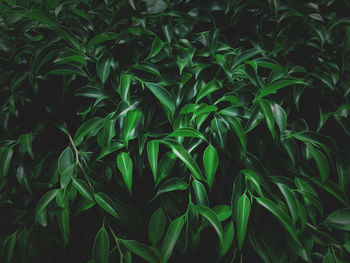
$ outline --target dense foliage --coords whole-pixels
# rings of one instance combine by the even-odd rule
[[[184,0],[79,0],[75,1],[63,0],[2,0],[0,4],[0,135],[0,262],[152,262],[267,262],[350,262],[350,210],[349,206],[350,158],[350,122],[349,117],[350,65],[350,5],[348,1],[322,0],[313,2],[294,0],[218,0],[214,1]]]

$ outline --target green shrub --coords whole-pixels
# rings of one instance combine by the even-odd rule
[[[350,262],[350,210],[349,206],[350,148],[349,94],[350,90],[350,6],[348,1],[322,0],[313,2],[268,0],[192,1],[177,0],[69,1],[8,0],[0,2],[0,125],[0,262],[163,262],[324,262]]]

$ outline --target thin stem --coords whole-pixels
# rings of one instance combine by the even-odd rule
[[[123,260],[124,256],[122,251],[120,247],[118,238],[108,222],[109,221],[106,221],[111,232],[115,241],[116,245],[120,255],[120,262],[123,263]]]
[[[68,133],[68,128],[66,123],[64,123],[67,129],[67,134],[70,142],[72,146],[75,153],[75,161],[76,163],[80,168],[90,188],[93,189],[92,185],[89,178],[87,174],[83,168],[80,162],[79,156],[79,152],[76,147],[72,138],[69,132]]]

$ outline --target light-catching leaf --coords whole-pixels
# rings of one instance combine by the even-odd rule
[[[154,83],[145,82],[145,83],[147,87],[159,101],[168,112],[173,116],[175,112],[175,105],[172,97],[168,91],[165,88],[158,84]]]
[[[340,209],[333,212],[325,219],[324,223],[326,226],[342,230],[346,230],[349,231],[350,229],[350,208],[343,208],[345,209]]]
[[[203,161],[205,172],[209,187],[211,188],[213,185],[214,178],[219,164],[219,157],[217,152],[215,148],[210,144],[209,145],[204,152],[203,157]]]
[[[128,153],[124,152],[122,152],[118,154],[117,159],[117,165],[122,175],[124,181],[127,187],[130,194],[131,194],[132,190],[132,179],[133,165],[132,160]]]
[[[238,246],[239,250],[242,250],[242,246],[245,239],[246,235],[247,226],[250,213],[251,206],[249,198],[244,194],[239,198],[238,203],[238,210],[237,229],[237,234]]]
[[[148,158],[153,175],[154,181],[155,183],[157,180],[158,156],[159,146],[159,142],[155,140],[151,140],[153,141],[149,141],[147,145],[147,152]]]
[[[94,198],[98,205],[101,207],[110,214],[116,218],[119,219],[119,217],[117,211],[113,202],[111,198],[105,194],[101,192],[94,194]]]
[[[166,220],[165,214],[162,208],[160,208],[156,210],[151,217],[148,228],[148,236],[153,245],[159,242],[159,241],[162,237],[164,233],[165,228]]]
[[[152,249],[145,245],[134,240],[120,240],[125,247],[132,252],[145,260],[150,263],[159,263],[159,261],[157,257],[153,251],[152,250]]]
[[[49,204],[56,196],[56,195],[59,190],[60,189],[53,189],[49,191],[39,200],[35,209],[35,221],[38,222],[40,218],[41,214],[46,208]]]
[[[93,246],[93,257],[94,263],[108,263],[109,261],[109,239],[108,234],[104,227],[103,225],[96,235],[95,238]]]
[[[162,255],[162,259],[161,262],[164,263],[168,262],[169,259],[171,255],[175,245],[179,237],[184,224],[184,219],[181,217],[174,219],[169,226],[168,230],[164,239],[161,250]]]

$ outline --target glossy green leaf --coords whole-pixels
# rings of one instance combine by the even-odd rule
[[[251,206],[249,198],[244,194],[239,198],[238,203],[238,209],[237,228],[237,234],[238,246],[239,250],[242,250],[242,246],[246,236],[246,232],[250,213]]]
[[[107,41],[114,40],[118,39],[118,34],[111,32],[106,32],[99,34],[93,37],[89,42],[87,46],[88,46],[88,50],[89,49],[99,44]]]
[[[151,140],[153,141],[149,141],[147,145],[147,152],[148,158],[153,175],[154,181],[155,183],[157,180],[158,161],[159,143],[159,142],[155,140]]]
[[[176,243],[180,235],[182,229],[185,222],[183,218],[179,216],[179,218],[174,219],[170,224],[164,239],[161,250],[162,257],[161,258],[161,262],[164,263],[168,262]]]
[[[260,90],[260,94],[256,97],[256,100],[259,100],[264,97],[271,94],[275,94],[279,89],[289,86],[294,85],[303,85],[308,86],[308,83],[305,82],[301,80],[295,79],[291,79],[293,80],[280,80],[272,83],[268,85]]]
[[[118,219],[119,217],[118,213],[112,200],[109,196],[101,192],[94,194],[94,198],[98,205],[104,209],[106,211],[113,216]]]
[[[277,185],[279,189],[283,195],[287,203],[290,213],[291,214],[293,223],[295,224],[299,216],[299,210],[297,202],[295,195],[291,189],[285,185],[281,183],[277,183]]]
[[[97,74],[102,83],[105,83],[107,80],[110,73],[111,65],[111,56],[109,55],[104,55],[97,61],[96,66],[96,68]]]
[[[184,128],[179,128],[167,135],[167,137],[190,137],[199,138],[205,140],[206,140],[203,134],[195,129],[187,127],[182,127]]]
[[[136,137],[136,130],[141,120],[142,116],[142,112],[140,110],[134,109],[136,110],[131,110],[127,112],[125,119],[124,135],[124,139],[126,142],[127,145],[128,143],[128,142]]]
[[[95,117],[95,118],[89,120],[83,123],[77,130],[74,137],[74,141],[76,146],[77,146],[82,143],[84,137],[94,130],[98,130],[102,128],[103,119],[99,117]]]
[[[92,195],[88,187],[84,181],[76,178],[72,180],[72,183],[75,189],[83,196],[87,199],[93,202],[94,200]]]
[[[118,150],[123,148],[124,146],[124,144],[120,142],[112,142],[109,144],[102,148],[101,152],[97,158],[96,160],[100,160],[101,159],[105,156]]]
[[[213,185],[214,179],[219,163],[219,157],[217,152],[215,148],[210,144],[209,145],[205,150],[203,156],[203,162],[206,176],[210,189]]]
[[[162,237],[164,233],[166,221],[166,217],[164,212],[162,208],[158,208],[153,214],[150,219],[148,227],[148,236],[153,245],[159,242],[159,241]]]
[[[269,101],[260,99],[262,100],[259,100],[259,103],[265,116],[266,122],[269,129],[272,135],[273,140],[275,137],[275,128],[274,130],[275,119],[273,114],[271,105]]]
[[[342,230],[346,230],[349,231],[350,229],[350,209],[348,208],[343,208],[345,209],[340,209],[333,212],[325,219],[324,223],[326,226]]]
[[[173,116],[175,112],[175,105],[173,99],[170,94],[165,88],[160,85],[159,84],[146,82],[147,83],[145,83],[147,87],[159,101],[168,112]]]
[[[281,223],[293,238],[298,245],[301,246],[301,244],[297,236],[297,232],[295,228],[294,229],[293,224],[289,216],[278,206],[272,201],[266,198],[256,198],[257,202],[275,216]]]
[[[220,89],[216,81],[210,81],[210,82],[206,84],[203,88],[200,89],[197,96],[196,101],[195,103],[197,104],[199,100],[200,100],[205,97],[219,89]]]
[[[93,246],[93,257],[94,263],[108,263],[109,261],[109,239],[108,234],[103,225],[102,227],[96,234]]]
[[[67,245],[69,241],[70,237],[70,233],[69,214],[69,210],[66,208],[58,212],[57,217],[59,227],[64,245]]]
[[[75,165],[74,160],[73,153],[70,147],[67,147],[61,154],[59,157],[58,162],[58,170],[61,177],[60,179],[61,187],[62,188],[66,187],[70,180],[73,173],[74,167]]]
[[[129,104],[130,104],[130,88],[132,77],[132,75],[123,73],[120,77],[120,82],[119,86],[120,94],[121,98]]]
[[[202,183],[195,179],[193,179],[192,185],[195,195],[197,203],[197,204],[207,206],[209,205],[209,201],[207,193],[205,188]]]
[[[159,39],[161,38],[155,37],[155,39],[153,40],[151,49],[149,54],[145,60],[147,60],[154,57],[155,56],[159,53],[163,46],[163,42]]]
[[[171,192],[172,191],[176,191],[181,190],[179,191],[186,190],[187,190],[189,185],[185,182],[182,180],[178,178],[173,178],[168,180],[161,185],[159,187],[155,197],[154,198],[163,193]]]
[[[225,226],[223,230],[223,246],[221,250],[220,251],[220,255],[222,256],[226,254],[230,248],[232,244],[234,236],[234,226],[232,220],[225,225]]]
[[[307,148],[315,161],[319,171],[321,179],[324,183],[326,181],[329,175],[329,166],[328,161],[321,151],[314,147],[310,143],[306,143]]]
[[[226,118],[228,121],[233,130],[237,136],[244,151],[245,150],[246,152],[247,148],[247,143],[246,132],[245,132],[240,120],[237,118]]]
[[[182,146],[171,141],[162,140],[161,142],[165,144],[171,148],[173,152],[187,167],[192,173],[194,177],[198,180],[203,181],[204,179],[201,171],[198,165],[191,155]]]
[[[4,148],[6,149],[2,149],[2,150],[0,153],[0,168],[1,174],[0,172],[0,177],[4,177],[7,175],[9,168],[13,153],[13,149],[11,148]]]
[[[284,132],[287,126],[287,115],[283,108],[277,104],[274,104],[273,108],[273,112],[274,114],[275,120],[280,130],[280,132]]]
[[[150,263],[158,263],[159,261],[157,257],[151,248],[150,248],[145,245],[134,240],[121,240],[122,244],[129,250],[132,252],[145,260]]]
[[[217,234],[219,241],[220,244],[223,248],[224,246],[224,241],[223,230],[220,222],[219,219],[213,210],[212,210],[208,207],[205,206],[193,205],[193,208],[206,219],[207,219],[214,229]]]
[[[224,221],[229,218],[232,214],[232,210],[230,206],[228,205],[220,204],[222,205],[218,205],[214,207],[213,206],[213,210],[219,219],[220,222]]]
[[[42,197],[37,204],[35,210],[35,221],[38,222],[41,215],[41,214],[49,204],[56,196],[56,195],[59,190],[60,189],[53,189],[49,191],[43,196]]]
[[[124,181],[127,187],[130,194],[131,194],[132,190],[132,180],[133,164],[132,160],[128,153],[124,152],[122,152],[118,154],[117,159],[117,165],[122,175]]]
[[[33,138],[32,137],[32,133],[26,133],[28,134],[23,134],[19,136],[18,141],[24,148],[29,154],[32,158],[33,160],[34,158],[34,156],[32,148],[32,142]]]

